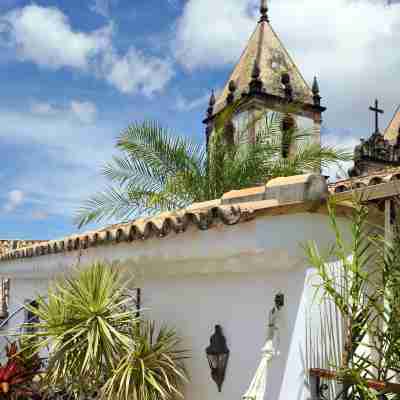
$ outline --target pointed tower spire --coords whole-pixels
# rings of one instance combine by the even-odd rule
[[[293,119],[302,123],[304,118],[312,120],[314,128],[313,141],[319,144],[322,116],[325,108],[320,105],[319,89],[316,84],[313,91],[311,86],[307,83],[277,34],[269,23],[268,12],[269,0],[258,0],[260,17],[244,51],[220,93],[216,96],[215,104],[210,105],[208,115],[203,122],[214,132],[218,124],[217,116],[222,115],[223,111],[235,103],[235,99],[241,99],[240,107],[233,108],[238,122],[236,128],[244,130],[248,140],[255,140],[254,129],[250,129],[240,122],[249,118],[256,117],[261,112],[280,112],[284,109],[289,109]]]
[[[259,22],[269,22],[268,13],[268,11],[267,0],[261,0],[260,10],[261,16]]]

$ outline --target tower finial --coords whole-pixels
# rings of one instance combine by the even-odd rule
[[[227,103],[230,104],[234,101],[235,96],[235,92],[237,88],[237,86],[234,80],[231,80],[229,83],[228,90],[229,88],[229,93],[227,97]]]
[[[312,91],[313,95],[314,105],[320,106],[321,104],[321,99],[319,85],[318,81],[316,76],[315,75],[312,87]]]
[[[210,118],[213,114],[214,106],[216,102],[215,93],[213,88],[211,94],[209,101],[209,106],[207,110],[207,116]]]
[[[261,16],[259,22],[269,22],[268,13],[268,11],[267,0],[261,0],[260,10]]]
[[[251,76],[252,78],[249,85],[250,93],[258,93],[262,92],[263,86],[263,84],[260,78],[261,73],[257,60],[254,63]]]
[[[212,106],[214,106],[216,101],[214,89],[212,89],[211,94],[209,101],[209,105]]]

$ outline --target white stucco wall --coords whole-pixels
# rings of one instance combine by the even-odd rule
[[[319,214],[299,214],[271,217],[262,217],[250,222],[231,227],[222,226],[204,232],[193,229],[183,234],[141,242],[125,243],[89,249],[79,257],[80,265],[86,265],[96,260],[118,261],[125,270],[136,277],[134,285],[142,288],[142,304],[145,309],[144,315],[157,321],[175,327],[183,339],[183,346],[191,351],[192,357],[187,363],[192,382],[186,387],[186,398],[192,400],[219,399],[223,400],[240,399],[246,390],[258,365],[266,334],[267,315],[272,307],[275,294],[281,290],[285,295],[280,344],[280,356],[275,361],[271,369],[268,387],[268,398],[285,400],[290,399],[300,400],[306,397],[305,384],[305,338],[306,332],[305,311],[314,291],[308,278],[312,272],[308,267],[301,244],[308,240],[316,240],[320,247],[325,248],[333,238],[328,228],[327,217]],[[48,280],[61,273],[71,271],[71,265],[76,265],[79,254],[67,253],[1,263],[2,275],[11,277],[11,307],[15,308],[26,299],[45,292]],[[223,328],[231,354],[222,393],[218,393],[216,385],[211,379],[205,351],[216,324],[220,324]]]
[[[184,340],[184,345],[191,349],[193,357],[190,361],[191,384],[187,389],[187,398],[194,400],[220,398],[226,399],[239,398],[245,393],[259,363],[262,349],[266,339],[268,313],[273,306],[274,295],[280,290],[285,294],[286,305],[283,312],[280,340],[280,356],[275,360],[269,376],[268,394],[270,399],[298,399],[304,388],[304,369],[299,351],[305,351],[304,345],[305,325],[304,311],[308,296],[304,291],[307,272],[304,268],[298,271],[248,274],[244,275],[223,275],[207,277],[190,277],[179,279],[150,280],[143,284],[143,306],[151,310],[145,314],[158,321],[167,323],[177,327]],[[219,394],[216,386],[211,380],[205,352],[215,324],[220,324],[223,328],[231,353],[223,391]]]

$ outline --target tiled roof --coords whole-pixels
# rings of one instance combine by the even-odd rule
[[[251,220],[259,215],[278,215],[315,210],[315,204],[320,205],[323,200],[327,198],[328,190],[324,176],[310,174],[296,177],[280,178],[270,181],[264,186],[229,192],[219,199],[202,203],[196,203],[184,210],[179,211],[162,213],[153,217],[137,219],[126,223],[113,225],[99,230],[74,235],[58,240],[53,240],[12,250],[0,256],[0,261],[9,260],[82,250],[101,245],[123,242],[131,242],[153,238],[164,238],[173,233],[178,234],[185,232],[191,225],[200,230],[207,230],[219,225],[234,225]]]
[[[329,185],[329,191],[332,193],[340,193],[353,190],[354,189],[360,189],[384,183],[396,181],[400,181],[400,168],[386,168],[379,172],[365,176],[355,178],[340,180],[336,182]]]
[[[153,217],[141,218],[125,223],[112,225],[98,230],[72,235],[62,239],[38,243],[26,242],[20,242],[18,248],[8,247],[9,251],[0,255],[0,261],[4,261],[77,251],[84,251],[89,248],[104,245],[147,240],[153,238],[165,238],[174,234],[181,234],[187,231],[190,226],[203,231],[222,225],[230,226],[245,222],[263,215],[284,215],[305,212],[326,212],[325,208],[321,206],[330,195],[342,196],[343,194],[357,192],[356,188],[369,187],[377,192],[371,195],[374,199],[397,194],[397,185],[393,186],[394,182],[400,182],[400,168],[383,171],[374,175],[353,179],[342,180],[328,186],[324,177],[313,174],[273,179],[265,185],[241,190],[235,190],[227,193],[220,199],[194,204],[186,209],[178,211],[161,213]],[[351,203],[344,199],[341,211],[347,215]]]
[[[33,245],[39,243],[43,242],[41,241],[37,241],[17,240],[0,240],[0,256],[1,256],[11,251]]]
[[[288,73],[290,76],[294,100],[308,104],[313,104],[312,92],[309,86],[304,79],[294,62],[270,24],[266,21],[260,21],[257,26],[249,41],[247,46],[238,63],[235,67],[223,90],[217,99],[214,109],[214,115],[222,110],[226,104],[226,100],[229,93],[229,82],[234,81],[236,85],[235,95],[239,98],[243,93],[248,91],[249,85],[252,78],[252,71],[255,63],[257,60],[260,71],[260,78],[267,93],[284,98],[284,92],[281,80],[283,73]]]

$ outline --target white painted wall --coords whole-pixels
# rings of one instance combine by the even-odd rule
[[[226,399],[239,398],[245,393],[259,363],[262,349],[266,339],[268,313],[273,306],[274,295],[280,290],[285,294],[286,305],[283,312],[280,341],[280,356],[274,363],[270,373],[268,388],[268,394],[270,399],[298,399],[304,388],[304,368],[300,356],[300,351],[305,351],[304,344],[305,326],[304,311],[306,299],[305,289],[307,270],[301,269],[297,271],[238,275],[224,275],[205,277],[191,277],[176,279],[149,280],[143,284],[143,305],[151,310],[146,314],[155,319],[177,327],[184,340],[184,345],[192,351],[193,357],[190,362],[191,384],[187,389],[187,398],[194,400],[221,398]],[[222,393],[218,393],[216,386],[211,380],[205,352],[215,324],[220,324],[223,328],[231,353],[225,382]]]
[[[327,247],[333,238],[328,228],[327,217],[319,214],[299,214],[273,217],[260,217],[251,222],[231,227],[223,226],[204,232],[193,229],[183,234],[160,239],[91,248],[80,257],[81,266],[97,260],[118,261],[125,270],[136,277],[134,285],[143,288],[142,300],[146,316],[176,328],[183,339],[183,346],[191,351],[192,357],[187,363],[192,382],[186,387],[186,398],[192,400],[219,399],[223,400],[240,399],[249,385],[260,360],[261,350],[266,338],[267,315],[272,307],[275,294],[281,290],[286,296],[281,332],[280,347],[281,354],[272,367],[268,383],[268,399],[301,400],[306,397],[304,356],[306,327],[305,312],[313,293],[308,277],[312,272],[308,267],[301,244],[310,239],[316,240],[321,247]],[[1,263],[0,268],[4,276],[11,277],[11,307],[16,307],[27,298],[32,298],[37,293],[45,293],[48,280],[59,274],[71,271],[70,265],[76,265],[78,253],[67,253]],[[205,351],[216,324],[220,324],[223,328],[231,354],[222,393],[218,393],[217,388],[211,379]]]

